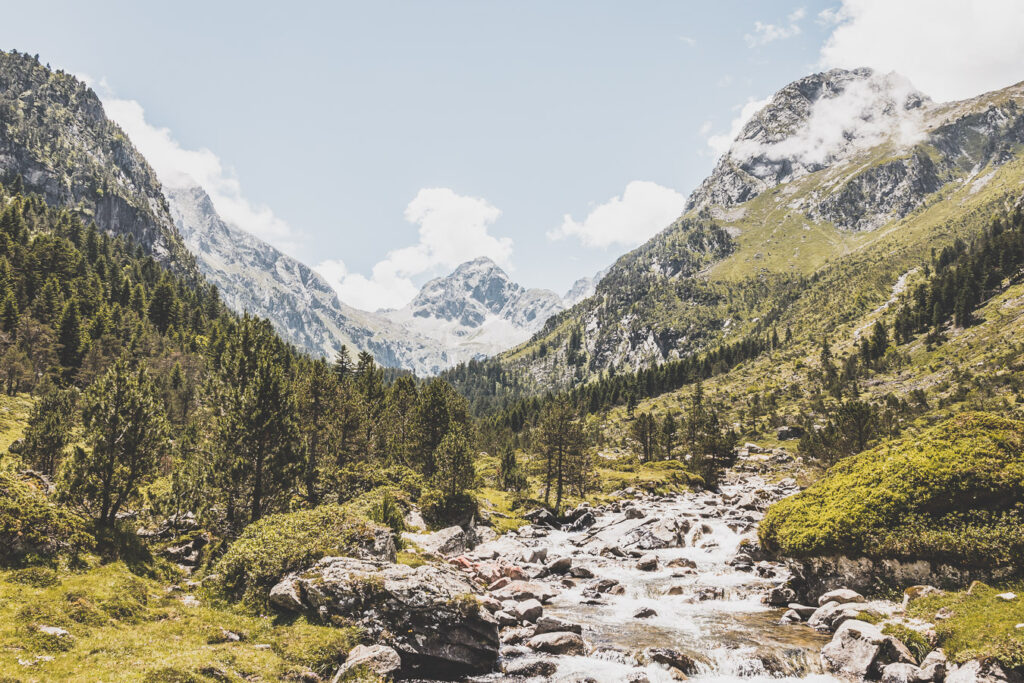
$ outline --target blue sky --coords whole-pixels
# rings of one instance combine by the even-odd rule
[[[348,302],[367,308],[401,305],[423,281],[479,254],[491,255],[525,285],[564,290],[579,276],[590,275],[668,223],[716,159],[709,140],[721,149],[746,104],[761,100],[785,84],[824,66],[861,64],[900,71],[939,100],[964,96],[1024,79],[1021,2],[982,0],[967,8],[951,0],[792,2],[557,2],[532,0],[440,2],[231,3],[33,2],[5,7],[0,46],[38,54],[43,61],[87,78],[164,179],[181,182],[184,173],[204,184],[224,216],[327,274]]]

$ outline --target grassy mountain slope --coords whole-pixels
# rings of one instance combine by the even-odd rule
[[[819,336],[885,302],[901,275],[923,264],[934,248],[940,249],[958,237],[969,240],[996,210],[1021,195],[1021,152],[1024,141],[1024,87],[1019,85],[959,103],[929,106],[919,121],[920,131],[911,144],[891,139],[851,150],[832,164],[767,188],[739,205],[696,207],[648,243],[617,260],[593,297],[556,317],[530,341],[485,363],[448,374],[483,410],[506,404],[518,397],[593,382],[610,373],[633,370],[689,356],[775,327],[781,335],[788,325],[798,337]],[[869,214],[886,219],[874,229],[840,228]],[[664,266],[677,260],[688,264],[682,269]]]

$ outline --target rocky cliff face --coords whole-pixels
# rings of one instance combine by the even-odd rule
[[[984,96],[958,103],[936,104],[897,74],[879,74],[868,69],[846,70],[838,69],[805,77],[781,89],[745,126],[712,172],[688,200],[687,209],[739,206],[773,188],[817,174],[807,193],[794,186],[791,205],[816,222],[829,222],[842,230],[869,231],[906,215],[921,205],[926,197],[963,173],[1012,158],[1014,146],[1024,143],[1024,123],[1014,98]]]
[[[381,364],[409,369],[422,376],[431,375],[465,360],[499,352],[526,339],[552,315],[563,309],[562,300],[551,291],[526,289],[512,281],[497,265],[485,258],[464,264],[449,276],[429,281],[414,301],[401,310],[375,313],[358,310],[340,301],[331,285],[315,271],[248,233],[221,220],[207,194],[199,187],[167,188],[167,198],[174,221],[188,248],[194,253],[203,275],[217,285],[226,304],[237,312],[248,312],[268,318],[283,337],[311,355],[332,357],[343,343],[352,349],[369,351]]]
[[[515,282],[489,258],[482,257],[460,265],[451,275],[429,281],[411,303],[401,309],[384,313],[391,321],[417,333],[436,340],[460,360],[488,356],[523,342],[539,329],[548,318],[565,308],[562,298],[550,290],[525,288]]]
[[[42,66],[36,58],[14,52],[0,52],[0,182],[7,184],[20,182],[27,191],[41,194],[50,205],[76,208],[85,221],[95,220],[102,229],[114,234],[130,236],[157,259],[185,272],[195,273],[195,264],[176,231],[155,173],[116,124],[107,119],[100,100],[92,90],[71,75]]]
[[[379,316],[352,308],[339,301],[333,288],[315,271],[248,233],[225,223],[218,215],[208,195],[199,187],[167,189],[167,195],[172,215],[188,247],[196,256],[201,272],[218,287],[225,303],[236,312],[248,312],[270,319],[282,337],[311,355],[332,357],[343,343],[352,349],[369,351],[382,364],[393,367],[405,367],[421,372],[448,363],[446,352],[430,339],[417,336]]]

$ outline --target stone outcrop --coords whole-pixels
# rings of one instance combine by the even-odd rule
[[[403,671],[423,676],[441,673],[447,676],[463,673],[477,673],[491,671],[497,662],[499,643],[497,622],[486,609],[482,609],[476,594],[481,588],[460,571],[445,565],[424,565],[419,567],[334,557],[325,558],[308,570],[285,577],[271,592],[271,603],[287,611],[309,611],[327,619],[337,617],[357,623],[370,640],[391,646],[401,657]]]

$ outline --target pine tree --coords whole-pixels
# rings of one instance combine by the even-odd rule
[[[85,391],[83,398],[82,417],[88,449],[77,448],[69,467],[63,469],[67,477],[62,488],[68,501],[84,501],[103,527],[112,527],[118,514],[138,493],[140,487],[154,473],[158,460],[169,450],[169,441],[167,424],[156,386],[144,368],[131,369],[123,357]]]
[[[460,496],[473,486],[475,475],[472,452],[465,428],[460,425],[455,425],[444,436],[434,454],[436,470],[432,479],[436,488],[441,491],[449,506]]]
[[[639,450],[641,461],[645,462],[649,462],[653,460],[657,442],[657,430],[655,418],[648,412],[643,412],[636,416],[635,420],[630,427],[630,434],[633,441]]]
[[[218,486],[224,495],[230,524],[237,526],[243,521],[237,516],[236,499],[244,500],[248,522],[256,521],[269,512],[284,507],[284,494],[291,489],[301,464],[296,400],[285,370],[284,348],[267,321],[244,316],[227,344],[217,372],[211,379],[212,402],[220,413],[213,426],[214,449],[218,457]]]
[[[21,455],[32,467],[47,475],[52,476],[63,459],[66,449],[70,442],[74,410],[77,397],[75,390],[62,390],[51,385],[34,406],[30,415],[24,438],[24,443]]]
[[[333,369],[339,380],[343,381],[348,378],[353,369],[353,365],[350,354],[346,345],[342,344],[338,350],[333,365]]]
[[[673,459],[675,448],[677,444],[677,434],[678,428],[674,414],[668,411],[662,424],[661,435],[661,444],[664,451],[664,455],[665,459]]]
[[[584,457],[585,439],[581,423],[571,404],[563,397],[549,403],[541,420],[539,431],[540,446],[545,459],[545,505],[550,507],[550,497],[552,485],[556,486],[554,512],[557,517],[560,513],[566,477],[573,464],[572,460]]]
[[[79,366],[86,347],[86,340],[83,331],[82,322],[77,302],[72,300],[65,307],[60,323],[57,341],[60,349],[59,361],[66,368],[74,368]]]

